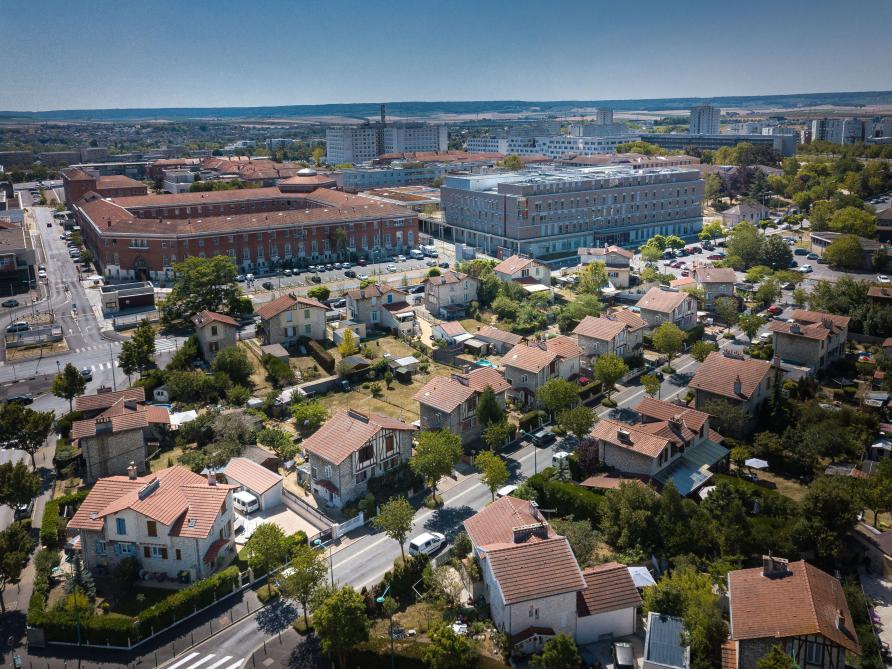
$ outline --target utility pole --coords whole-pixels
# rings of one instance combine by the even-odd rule
[[[114,360],[113,353],[112,345],[110,343],[109,345],[110,361],[113,379],[113,390],[116,391],[116,380]]]

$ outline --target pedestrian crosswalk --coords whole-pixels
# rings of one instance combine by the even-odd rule
[[[196,652],[192,652],[166,666],[165,669],[238,669],[243,663],[243,658],[235,658],[232,656],[222,656],[218,654],[207,654]]]
[[[116,360],[113,361],[103,362],[92,365],[86,366],[93,372],[112,369],[112,365],[116,368],[120,367],[119,362]]]
[[[178,348],[178,344],[175,340],[165,339],[156,339],[155,344],[155,353],[162,353],[176,350]]]
[[[94,345],[77,348],[72,351],[75,353],[80,353],[99,350],[108,350],[108,344],[97,344],[99,345]]]

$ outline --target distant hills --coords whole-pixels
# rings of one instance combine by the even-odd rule
[[[811,93],[756,96],[735,96],[704,98],[676,98],[621,100],[507,101],[413,102],[386,102],[388,116],[422,118],[445,114],[452,115],[524,114],[559,114],[598,106],[609,107],[619,111],[687,110],[694,104],[711,103],[721,107],[751,109],[770,108],[793,109],[822,105],[845,106],[892,105],[892,91],[864,92]],[[41,121],[56,120],[92,120],[101,121],[153,119],[181,120],[186,119],[294,118],[331,116],[362,119],[378,116],[379,103],[355,103],[349,104],[300,105],[256,107],[133,108],[129,109],[58,110],[35,112],[0,111],[0,120],[29,119]]]

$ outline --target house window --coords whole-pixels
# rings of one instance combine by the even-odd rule
[[[393,434],[385,436],[385,454],[389,455],[394,452],[395,448],[395,442]]]
[[[808,642],[806,648],[806,663],[808,664],[823,665],[823,644],[812,642]]]
[[[131,556],[136,555],[136,549],[135,544],[131,543],[115,543],[115,553],[122,555]]]
[[[217,336],[218,334],[218,329],[216,325],[213,325],[211,328],[211,335],[213,336]]]
[[[305,309],[304,312],[304,319],[309,320],[310,318],[310,311],[309,309]]]
[[[304,333],[308,335],[312,334],[312,325],[308,323],[304,325]]]
[[[126,535],[126,520],[123,518],[116,518],[116,531],[118,535]]]
[[[286,322],[292,322],[293,320],[293,312],[291,311],[287,311],[286,314]]]
[[[103,540],[97,539],[95,542],[95,551],[97,555],[105,555],[107,551],[107,543]]]
[[[360,467],[369,462],[373,459],[374,455],[374,451],[372,445],[367,445],[358,450],[357,456],[357,461]]]
[[[181,559],[181,549],[177,548],[176,550],[175,548],[175,559],[178,561],[182,560]]]
[[[144,557],[148,558],[157,559],[167,559],[167,548],[163,546],[144,546]]]
[[[147,535],[151,537],[157,537],[157,525],[155,521],[149,520],[147,523]]]

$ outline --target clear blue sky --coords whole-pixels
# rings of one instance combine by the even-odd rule
[[[743,4],[714,0],[550,0],[452,0],[445,2],[418,0],[100,0],[85,2],[66,0],[2,0],[0,11],[4,25],[4,83],[0,90],[0,109],[29,110],[76,108],[191,106],[239,106],[416,100],[540,100],[650,98],[892,89],[892,61],[888,32],[892,19],[891,0],[751,0]]]

